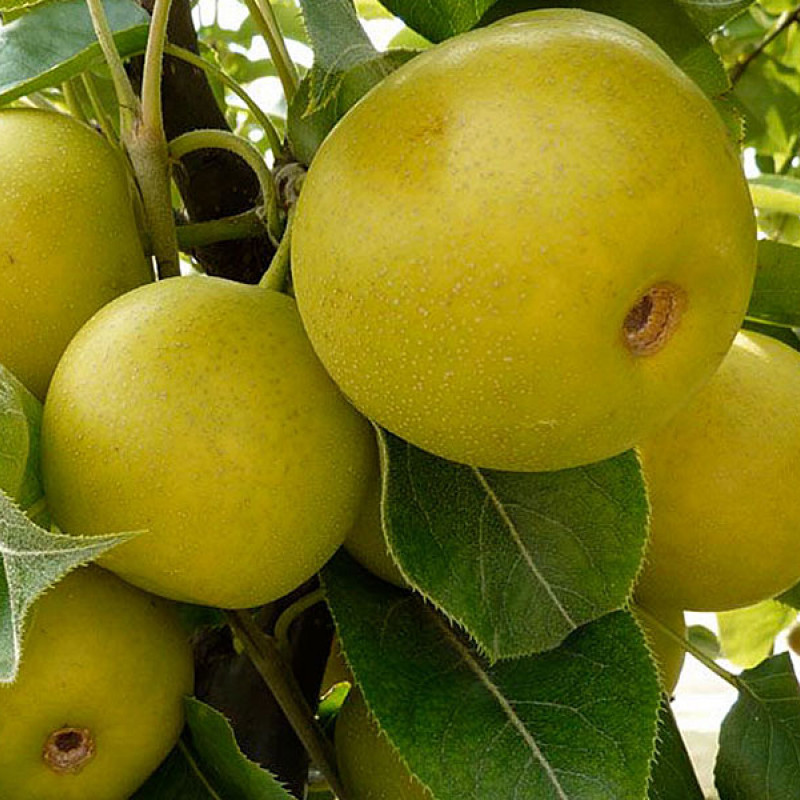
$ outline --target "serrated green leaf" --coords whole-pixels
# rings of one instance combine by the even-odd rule
[[[749,607],[718,613],[719,636],[724,657],[738,666],[748,668],[754,667],[771,654],[776,636],[796,619],[798,611],[774,600],[768,600]]]
[[[131,800],[229,800],[295,800],[271,774],[248,759],[241,753],[229,723],[220,712],[194,698],[184,698],[187,726],[179,743],[167,759]]]
[[[309,43],[307,31],[304,23],[302,14],[295,0],[269,0],[275,14],[280,29],[284,37],[307,44]]]
[[[21,656],[24,621],[29,609],[38,596],[76,567],[88,563],[116,545],[131,538],[135,534],[123,533],[92,537],[78,537],[50,533],[35,525],[4,492],[0,491],[0,557],[2,564],[0,575],[0,682],[14,681]]]
[[[63,0],[36,7],[16,20],[0,28],[0,106],[20,97],[61,83],[102,62],[102,56],[84,0]],[[123,58],[142,51],[145,45],[150,16],[133,0],[104,0],[104,6],[118,48]]]
[[[41,499],[43,493],[39,468],[39,447],[42,410],[41,404],[15,377],[9,370],[0,365],[0,490],[4,491],[25,511]]]
[[[382,3],[377,0],[355,0],[355,7],[358,17],[365,20],[386,19],[391,19],[392,15]]]
[[[796,67],[800,54],[800,39],[785,31],[770,42],[759,56],[749,61],[743,73],[735,64],[750,54],[767,38],[773,28],[774,18],[767,17],[761,29],[747,30],[745,39],[741,44],[733,37],[722,38],[721,45],[727,61],[732,65],[736,79],[734,95],[746,118],[746,144],[755,148],[761,154],[771,156],[781,163],[795,154],[800,118],[797,99],[800,92],[800,75]]]
[[[413,51],[395,50],[378,55],[372,60],[353,67],[344,73],[333,96],[321,107],[309,113],[310,99],[310,75],[303,79],[289,107],[287,121],[287,133],[291,149],[296,158],[306,165],[310,164],[319,146],[336,123],[367,91],[391,72],[417,54]]]
[[[758,265],[754,286],[747,313],[748,317],[781,325],[796,326],[800,325],[800,248],[785,244],[763,240],[758,243]]]
[[[710,98],[716,98],[729,90],[730,86],[727,74],[720,59],[705,37],[692,22],[684,9],[672,0],[660,0],[656,2],[643,2],[639,0],[562,0],[557,6],[582,8],[615,17],[639,29],[655,41],[698,85]],[[534,8],[546,8],[552,5],[551,0],[501,0],[493,6],[486,19],[493,20],[511,13]]]
[[[335,95],[341,83],[343,75],[354,67],[376,61],[378,54],[358,19],[352,0],[300,0],[306,27],[314,54],[314,65],[310,74],[308,113],[323,108]],[[378,69],[375,82],[383,78]]]
[[[788,654],[784,653],[761,663],[758,667],[742,672],[738,678],[739,697],[722,723],[715,772],[715,781],[721,800],[792,800],[798,796],[800,768],[800,689]]]
[[[752,4],[754,0],[677,0],[703,33],[709,33],[730,20]]]
[[[476,0],[466,3],[461,0],[405,0],[382,0],[384,5],[394,14],[403,20],[407,26],[432,42],[439,42],[471,29],[477,25],[488,10],[495,4],[497,0]]]
[[[211,707],[193,698],[185,698],[187,724],[191,735],[191,745],[204,767],[204,774],[209,783],[215,786],[222,797],[235,797],[244,800],[289,800],[290,796],[272,775],[244,756],[237,745],[233,731],[223,715]]]
[[[632,451],[601,463],[553,473],[515,473],[478,469],[440,459],[405,442],[384,430],[379,435],[384,471],[383,518],[389,549],[409,582],[448,616],[463,626],[492,660],[552,649],[579,626],[624,606],[637,574],[647,539],[648,507],[639,461]]]
[[[394,588],[363,570],[342,550],[322,569],[322,582],[348,662],[377,721],[413,771],[430,788],[436,800],[481,800],[517,797],[544,800],[614,800],[644,797],[653,747],[659,701],[658,682],[641,632],[628,611],[615,612],[574,632],[558,650],[489,665],[439,613],[417,595]]]
[[[704,800],[704,796],[685,745],[682,738],[668,700],[662,697],[659,713],[656,751],[651,770],[650,782],[648,790],[648,800]]]

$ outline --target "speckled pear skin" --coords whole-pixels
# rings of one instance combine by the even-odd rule
[[[721,611],[752,605],[783,592],[800,581],[800,505],[796,477],[800,469],[800,354],[781,342],[754,332],[741,332],[713,379],[667,425],[641,444],[640,451],[651,504],[651,535],[636,593],[645,606],[663,604],[695,611]]]
[[[685,659],[685,650],[651,618],[653,618],[677,635],[685,637],[687,632],[684,613],[681,609],[663,605],[657,606],[650,606],[646,610],[650,615],[639,613],[634,605],[634,613],[642,629],[659,675],[662,687],[669,696],[673,693],[678,683]]]
[[[35,603],[27,628],[20,671],[15,683],[0,685],[0,797],[43,800],[121,800],[132,795],[167,755],[179,737],[184,721],[183,698],[193,691],[193,654],[187,636],[171,604],[135,589],[105,570],[92,566],[73,571]],[[92,743],[93,754],[75,772],[53,770],[43,756],[43,749],[53,733],[77,729]]]
[[[381,511],[381,477],[376,467],[374,479],[368,487],[360,513],[353,527],[349,532],[344,543],[345,549],[365,568],[378,577],[400,588],[407,588],[408,583],[390,554],[382,526]]]
[[[335,739],[338,765],[344,786],[357,800],[432,800],[432,796],[425,786],[411,774],[398,753],[371,717],[360,691],[354,687],[348,696],[336,720]]]
[[[665,423],[714,372],[742,321],[756,268],[753,209],[734,146],[712,104],[651,40],[622,22],[580,9],[530,12],[454,38],[414,58],[371,91],[338,123],[313,160],[297,208],[292,243],[293,272],[299,309],[313,345],[334,380],[363,413],[402,438],[441,457],[482,467],[519,471],[555,470],[600,460],[627,449]],[[625,329],[633,310],[653,287],[676,287],[675,323],[654,353],[632,351]]]
[[[121,155],[94,130],[66,115],[38,110],[14,108],[0,111],[0,280],[0,362],[13,372],[39,399],[43,399],[56,364],[72,336],[101,307],[119,295],[153,280],[152,268],[143,251],[137,227],[130,181]]]
[[[267,603],[291,591],[313,575],[337,549],[354,522],[376,461],[371,426],[348,404],[318,362],[305,335],[293,299],[276,292],[215,278],[182,276],[140,288],[107,306],[74,339],[58,368],[45,407],[42,436],[44,481],[51,511],[62,530],[79,535],[142,529],[145,533],[102,557],[102,564],[138,586],[173,599],[228,608],[243,608]]]

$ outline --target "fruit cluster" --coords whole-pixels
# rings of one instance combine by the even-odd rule
[[[526,13],[440,44],[397,70],[352,109],[326,139],[308,172],[292,224],[293,295],[199,275],[154,281],[141,242],[124,162],[95,132],[68,117],[20,108],[0,112],[0,213],[5,223],[0,255],[0,360],[44,403],[41,468],[49,512],[60,531],[76,535],[139,532],[99,558],[99,564],[70,574],[34,606],[18,680],[0,688],[0,741],[0,795],[21,798],[121,798],[129,796],[166,754],[181,730],[181,696],[191,691],[191,653],[166,599],[228,609],[248,608],[280,599],[312,577],[342,544],[374,574],[404,588],[407,578],[388,550],[381,525],[380,466],[371,421],[427,452],[480,470],[530,472],[573,469],[638,447],[651,502],[651,539],[634,597],[668,691],[675,687],[682,657],[660,626],[682,633],[684,609],[725,610],[772,597],[800,580],[795,541],[800,518],[792,477],[800,461],[795,405],[800,395],[800,354],[760,333],[740,333],[754,277],[756,239],[752,207],[734,145],[710,101],[648,38],[620,22],[588,12],[559,10]],[[364,700],[354,692],[337,731],[343,777],[357,798],[429,798],[372,725]],[[370,748],[386,767],[363,770],[359,754]],[[61,687],[42,699],[41,685]],[[23,158],[12,143],[27,140]],[[114,705],[119,722],[103,714]]]

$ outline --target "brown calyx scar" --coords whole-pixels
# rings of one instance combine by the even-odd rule
[[[626,315],[623,325],[623,331],[626,343],[632,354],[636,356],[650,356],[660,351],[670,339],[679,325],[687,304],[687,293],[680,287],[670,282],[661,282],[653,285],[644,293]]]
[[[52,771],[58,774],[78,773],[95,755],[95,744],[90,730],[85,728],[65,727],[50,734],[44,745],[42,755],[45,762]]]

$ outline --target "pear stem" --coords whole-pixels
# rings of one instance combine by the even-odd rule
[[[123,129],[123,139],[138,180],[154,253],[161,278],[180,275],[176,229],[172,206],[169,153],[163,125],[161,95],[161,75],[171,0],[155,0],[144,60],[141,109],[130,132]]]
[[[177,231],[179,247],[182,252],[189,252],[196,248],[222,241],[229,241],[255,237],[262,235],[266,230],[263,215],[263,209],[259,207],[229,217],[178,226]]]
[[[315,589],[294,602],[281,613],[274,625],[274,639],[283,653],[289,653],[289,632],[294,621],[307,610],[317,604],[324,601],[324,593],[322,589]]]
[[[332,746],[317,722],[293,674],[290,666],[273,638],[262,631],[247,610],[225,611],[227,623],[285,714],[296,734],[308,752],[312,761],[323,774],[339,800],[349,800],[341,784],[335,764],[335,757]]]
[[[294,207],[290,207],[285,229],[279,245],[268,268],[259,282],[260,287],[280,292],[284,290],[290,268],[290,250],[292,227],[294,216]]]
[[[183,134],[170,141],[169,148],[170,156],[176,160],[191,152],[201,149],[215,148],[227,150],[239,156],[253,169],[259,182],[266,211],[267,230],[273,243],[277,245],[280,240],[283,227],[279,212],[277,190],[271,173],[258,150],[246,140],[228,131],[206,129],[192,131]]]

